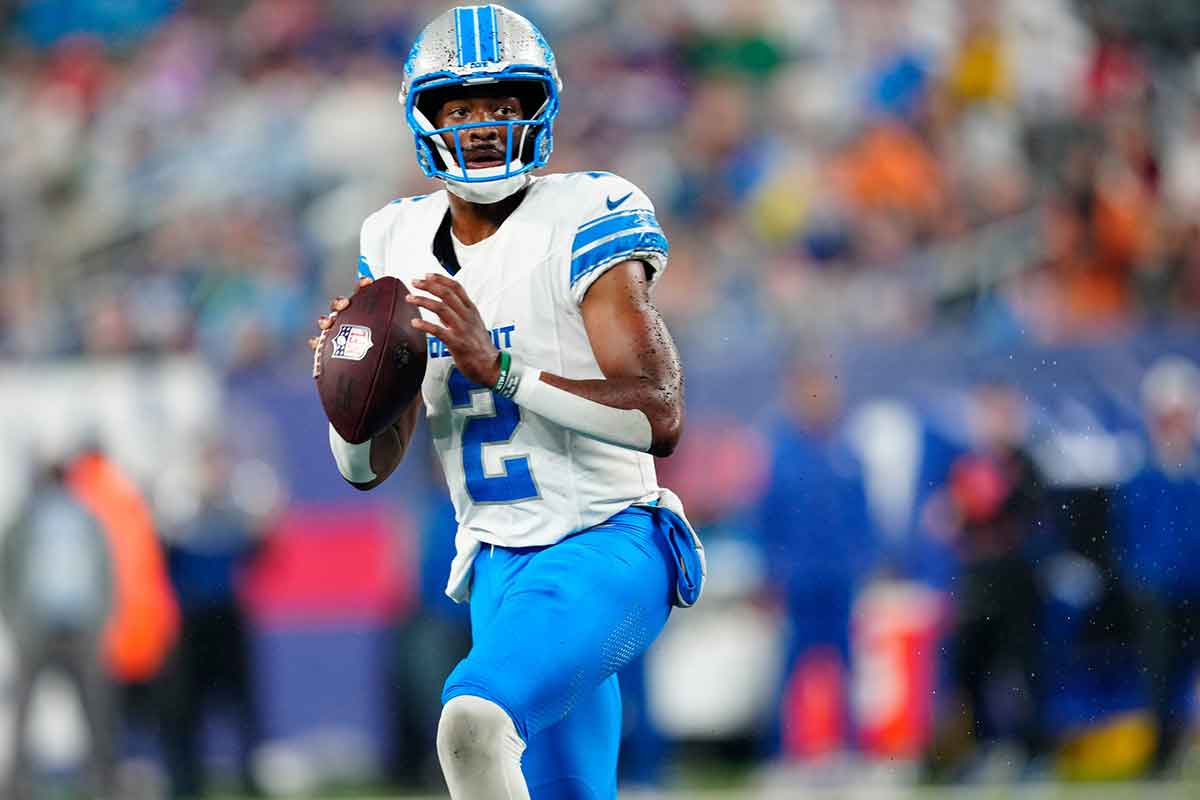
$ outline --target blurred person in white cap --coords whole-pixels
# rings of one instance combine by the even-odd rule
[[[16,714],[11,775],[5,797],[21,800],[34,796],[34,758],[29,746],[28,730],[37,680],[48,671],[61,672],[74,686],[89,734],[89,780],[95,797],[112,797],[115,771],[115,724],[114,688],[102,658],[102,635],[113,609],[114,585],[112,558],[101,524],[66,483],[66,465],[57,462],[46,469],[30,495],[23,512],[4,538],[0,558],[0,604],[16,645],[18,668],[15,693]]]
[[[1137,645],[1145,669],[1147,701],[1155,717],[1157,737],[1153,768],[1159,775],[1172,769],[1188,728],[1196,671],[1200,664],[1200,544],[1200,461],[1197,457],[1197,421],[1200,414],[1200,369],[1187,359],[1171,355],[1154,363],[1142,382],[1142,401],[1150,447],[1148,457],[1138,472],[1121,487],[1116,499],[1114,535],[1120,568],[1138,603],[1141,638]]]

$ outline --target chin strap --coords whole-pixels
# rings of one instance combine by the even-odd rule
[[[529,172],[503,179],[484,182],[470,183],[448,179],[442,179],[447,191],[469,202],[484,204],[490,204],[502,201],[526,187],[532,178]],[[469,175],[477,170],[468,170]]]

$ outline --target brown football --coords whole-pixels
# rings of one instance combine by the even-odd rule
[[[411,326],[411,320],[419,316],[419,309],[408,304],[405,298],[409,291],[402,281],[393,277],[383,277],[360,289],[351,298],[350,306],[338,314],[314,357],[314,376],[323,408],[332,425],[342,438],[351,443],[365,442],[395,423],[420,390],[427,363],[426,339],[424,334]]]

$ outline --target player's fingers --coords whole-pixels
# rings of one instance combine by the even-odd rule
[[[308,340],[308,344],[311,350],[316,350],[318,346],[319,342],[319,337],[310,337]]]
[[[337,312],[332,312],[331,314],[318,317],[317,322],[318,327],[322,330],[327,330],[332,326],[337,315]]]
[[[469,319],[472,311],[453,290],[442,282],[432,283],[414,281],[413,285],[418,289],[422,289],[435,296],[444,303],[444,307],[455,313],[456,317],[461,320]]]
[[[411,294],[406,296],[406,300],[411,304],[428,310],[436,314],[443,323],[451,325],[461,322],[461,317],[456,311],[445,303],[436,299]]]
[[[458,282],[442,276],[434,276],[440,278],[444,283],[453,296],[468,306],[473,305],[472,301],[464,286]]]
[[[347,298],[342,296],[337,296],[331,302],[330,307],[333,312],[336,312],[344,310],[349,307],[351,301]]]
[[[451,332],[445,327],[427,321],[421,318],[415,318],[411,320],[411,324],[414,329],[436,336],[444,343],[452,336]]]
[[[427,276],[424,278],[417,278],[412,281],[413,287],[420,289],[443,300],[449,296],[449,291],[444,282],[436,279],[436,276]]]
[[[458,283],[444,276],[430,274],[421,279],[414,280],[414,286],[437,296],[457,311],[461,316],[465,316],[473,305],[465,291]]]

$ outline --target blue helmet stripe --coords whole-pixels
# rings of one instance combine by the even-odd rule
[[[579,251],[604,238],[620,231],[642,228],[651,228],[660,232],[661,230],[653,212],[647,209],[636,209],[607,216],[581,226],[573,240],[572,249],[573,255],[579,255]]]
[[[581,278],[602,266],[652,253],[666,256],[668,252],[668,242],[662,233],[654,231],[643,231],[619,237],[594,248],[571,260],[570,281],[572,286]]]
[[[458,42],[458,54],[459,66],[463,66],[480,60],[477,34],[475,9],[470,7],[456,9],[456,27]]]
[[[476,8],[478,27],[478,39],[480,47],[479,61],[498,61],[498,47],[496,26],[495,9],[493,5],[487,5]]]
[[[455,10],[455,26],[457,49],[457,60],[459,67],[464,65],[463,24],[462,20],[465,9],[459,8]]]

